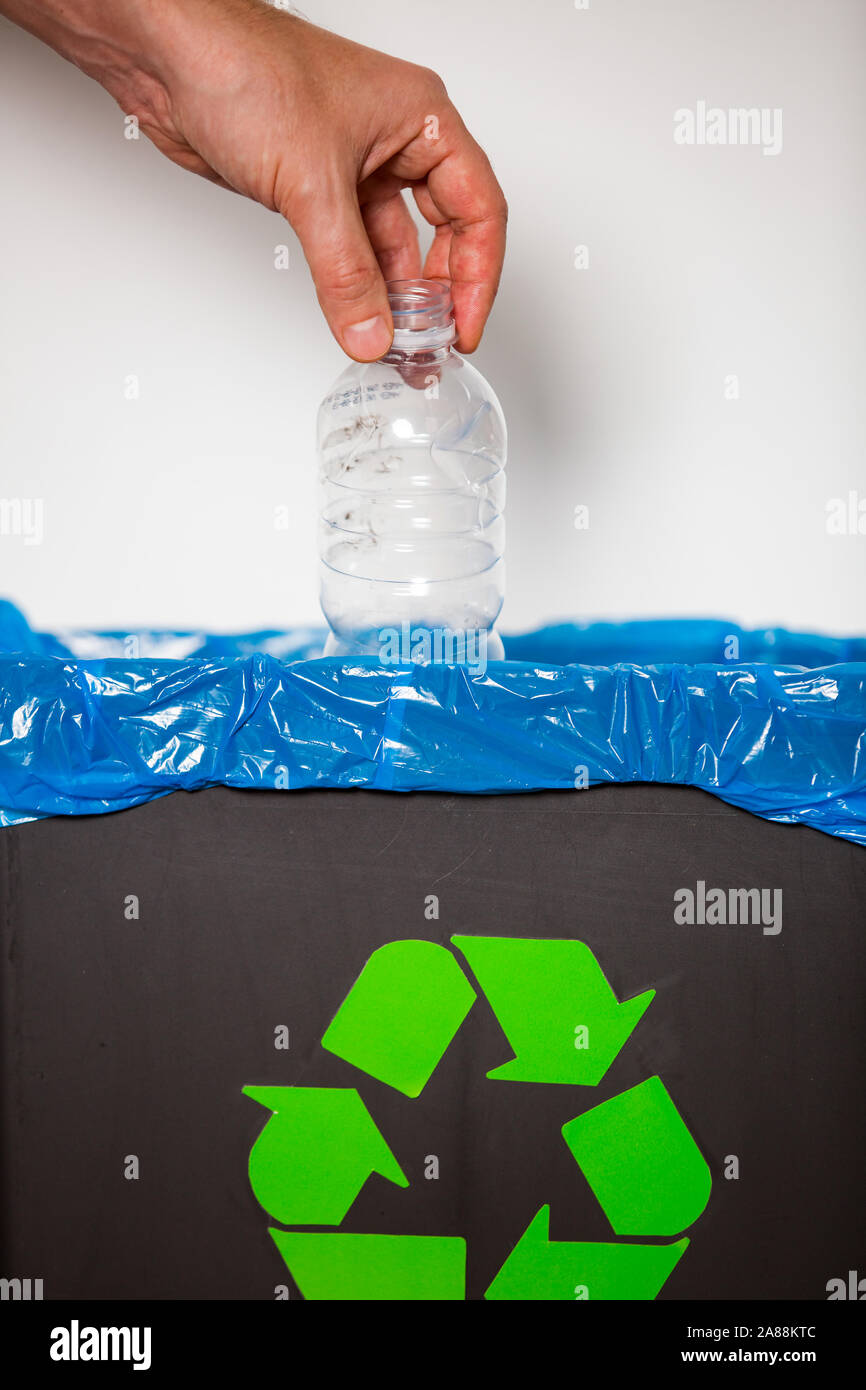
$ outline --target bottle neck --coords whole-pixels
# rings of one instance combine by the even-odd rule
[[[452,353],[450,345],[442,347],[414,347],[410,350],[393,346],[381,361],[387,364],[396,365],[407,363],[413,363],[438,366],[444,363]]]
[[[394,336],[391,348],[383,360],[397,362],[422,355],[425,361],[442,361],[447,357],[456,336],[450,288],[446,283],[421,279],[412,281],[392,281],[387,284],[394,328]]]
[[[447,324],[440,327],[423,330],[411,330],[395,328],[393,341],[388,353],[382,360],[386,361],[401,361],[420,354],[427,360],[443,361],[449,355],[450,349],[457,336],[453,320]]]

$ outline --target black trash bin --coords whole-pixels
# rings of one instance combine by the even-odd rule
[[[860,1181],[866,1149],[862,929],[866,858],[858,846],[804,828],[769,824],[692,788],[620,786],[499,798],[336,791],[179,793],[116,815],[52,819],[10,828],[0,835],[0,884],[5,968],[5,1269],[42,1282],[48,1299],[267,1299],[300,1293],[268,1230],[279,1224],[255,1200],[248,1173],[249,1154],[268,1117],[244,1086],[356,1088],[409,1185],[370,1174],[339,1228],[343,1232],[463,1238],[466,1243],[466,1297],[481,1299],[542,1208],[549,1208],[549,1242],[613,1243],[620,1239],[561,1134],[572,1118],[658,1076],[711,1171],[712,1191],[659,1295],[661,1299],[826,1299],[830,1282],[857,1268],[864,1237]],[[416,939],[442,944],[466,934],[586,942],[620,1002],[654,989],[654,998],[597,1086],[488,1080],[512,1050],[481,989],[420,1096],[410,1098],[321,1047],[324,1032],[372,953],[387,942]],[[773,886],[781,906],[777,923],[676,921],[679,889]]]

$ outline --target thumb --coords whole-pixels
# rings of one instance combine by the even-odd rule
[[[325,191],[296,217],[290,209],[288,216],[300,240],[315,283],[319,303],[335,338],[349,356],[363,362],[376,360],[389,350],[393,336],[393,325],[385,283],[366,231],[354,188],[343,187],[336,190]]]

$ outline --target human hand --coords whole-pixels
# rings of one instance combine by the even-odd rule
[[[0,8],[47,40],[101,82],[158,148],[176,163],[250,197],[285,216],[298,235],[311,270],[322,310],[339,344],[356,360],[375,360],[388,350],[393,330],[384,281],[420,277],[451,280],[459,349],[469,353],[477,347],[497,289],[504,252],[507,205],[485,154],[469,134],[436,73],[354,43],[257,0],[17,0],[0,0]],[[422,270],[417,231],[401,191],[408,186],[435,235]]]

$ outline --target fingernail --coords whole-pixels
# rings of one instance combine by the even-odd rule
[[[392,335],[384,319],[380,314],[349,326],[344,331],[344,345],[351,356],[366,361],[373,361],[384,355],[391,346]]]

